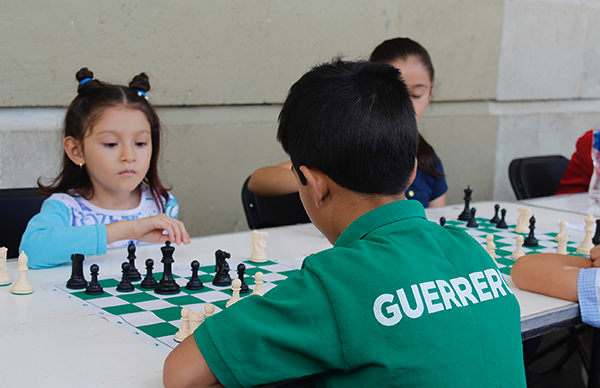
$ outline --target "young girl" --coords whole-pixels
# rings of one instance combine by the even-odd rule
[[[93,72],[84,67],[75,75],[79,82],[78,94],[67,110],[64,127],[62,171],[48,187],[38,182],[41,190],[51,195],[43,204],[41,212],[31,219],[22,238],[20,249],[29,256],[29,268],[45,268],[69,262],[72,254],[97,255],[105,254],[108,246],[126,246],[130,240],[159,243],[168,240],[178,244],[191,242],[189,236],[182,222],[176,220],[178,209],[177,201],[163,186],[158,175],[157,163],[160,149],[160,124],[157,114],[145,97],[150,88],[148,77],[143,73],[136,76],[128,86],[106,84],[93,78]]]
[[[428,52],[419,44],[407,38],[396,38],[384,42],[374,49],[369,60],[373,62],[385,63],[395,67],[401,71],[401,75],[410,91],[417,122],[419,121],[429,103],[434,83],[434,69]],[[445,206],[447,186],[442,164],[432,148],[420,134],[417,158],[418,162],[417,175],[413,183],[406,191],[406,198],[419,200],[426,207],[432,207]],[[292,193],[297,191],[296,181],[291,171],[291,162],[287,161],[278,165],[261,168],[253,173],[248,183],[248,189],[259,196],[277,196]]]

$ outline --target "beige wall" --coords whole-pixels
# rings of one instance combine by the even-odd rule
[[[286,158],[275,140],[277,114],[288,89],[310,66],[342,53],[349,58],[365,57],[384,39],[408,35],[428,48],[436,69],[434,101],[419,124],[421,131],[444,161],[449,186],[448,203],[461,203],[466,184],[474,188],[474,199],[513,199],[504,168],[512,157],[545,153],[547,149],[569,156],[578,133],[583,133],[595,118],[596,101],[600,96],[599,76],[600,29],[591,21],[598,12],[598,1],[588,1],[583,5],[567,0],[459,0],[446,3],[438,0],[366,1],[187,1],[26,1],[1,1],[0,7],[0,188],[33,186],[38,176],[55,176],[60,154],[59,126],[65,107],[76,94],[75,71],[87,65],[100,80],[126,84],[137,72],[146,71],[151,79],[150,101],[158,106],[165,129],[161,171],[182,206],[180,215],[194,236],[247,229],[240,199],[241,184],[258,167],[279,162]],[[549,115],[544,108],[553,98],[561,101]],[[524,131],[513,148],[516,131]],[[536,142],[531,133],[546,140]],[[555,137],[561,126],[569,127]]]

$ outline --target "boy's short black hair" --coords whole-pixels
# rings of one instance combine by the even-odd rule
[[[279,117],[278,139],[291,158],[292,163],[305,185],[305,180],[298,168],[303,165],[323,172],[340,186],[361,193],[394,195],[404,192],[415,163],[418,139],[415,114],[408,90],[399,75],[399,71],[390,65],[360,61],[351,63],[337,58],[331,62],[315,66],[291,87]]]

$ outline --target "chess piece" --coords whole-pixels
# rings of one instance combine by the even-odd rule
[[[190,334],[192,334],[199,326],[204,321],[205,317],[205,313],[203,312],[196,311],[192,311],[189,316],[190,328]]]
[[[129,264],[125,261],[122,265],[122,280],[117,286],[116,290],[120,292],[130,292],[134,291],[134,287],[133,285],[129,280],[129,269],[130,271]]]
[[[559,233],[555,236],[554,240],[557,241],[558,241],[558,235],[563,234],[565,234],[566,225],[566,221],[565,220],[561,220],[559,223]]]
[[[240,290],[240,294],[248,293],[250,289],[249,288],[244,279],[246,267],[243,263],[239,263],[237,267],[238,275],[238,279],[240,280],[241,284]]]
[[[264,280],[264,274],[261,272],[256,272],[255,276],[255,288],[251,295],[257,295],[261,296],[265,294],[262,290],[262,284],[264,283],[263,278]]]
[[[230,268],[228,263],[227,263],[226,259],[230,258],[230,254],[226,252],[218,249],[215,253],[216,262],[215,269],[216,271],[215,276],[213,279],[213,285],[222,286],[230,286],[232,281],[229,272]]]
[[[186,337],[190,335],[191,332],[190,327],[190,320],[189,318],[191,310],[189,307],[182,307],[181,318],[182,324],[180,330],[175,334],[174,339],[177,342],[182,342]]]
[[[266,243],[263,238],[268,236],[268,232],[260,232],[256,230],[251,231],[252,245],[252,253],[250,257],[250,261],[257,263],[262,263],[267,261],[266,248]]]
[[[192,261],[191,266],[192,275],[189,281],[186,286],[186,289],[191,290],[198,290],[203,289],[204,285],[203,284],[198,277],[199,263],[197,260],[193,260],[195,261]]]
[[[524,241],[524,237],[521,235],[517,235],[517,239],[516,237],[517,243],[517,247],[515,251],[511,254],[511,256],[513,259],[517,259],[520,257],[525,255],[525,254],[522,248]]]
[[[215,305],[214,305],[211,303],[207,303],[204,308],[205,312],[205,317],[208,317],[213,315],[215,310]]]
[[[84,254],[71,254],[72,267],[72,271],[71,278],[67,281],[66,287],[72,289],[81,289],[86,288],[88,284],[84,276],[83,272],[83,268]]]
[[[130,269],[129,270],[129,280],[132,281],[137,281],[142,279],[140,272],[137,269],[135,265],[135,261],[136,257],[135,253],[136,251],[136,247],[132,240],[130,241],[127,248],[128,252],[128,256],[127,258],[129,262]]]
[[[515,232],[518,233],[525,234],[529,233],[528,223],[530,219],[531,215],[531,210],[528,208],[518,208],[519,213],[520,212],[519,216],[517,220],[517,224],[515,228]]]
[[[593,244],[596,245],[600,245],[600,219],[596,220],[596,225],[595,234],[593,238],[592,239]],[[0,284],[1,286],[1,281]]]
[[[508,229],[508,226],[505,219],[506,215],[506,209],[502,209],[501,212],[501,218],[499,222],[497,223],[496,228],[503,229]]]
[[[99,267],[97,264],[93,264],[90,268],[91,274],[91,280],[89,284],[86,288],[85,293],[89,295],[99,295],[103,294],[103,287],[99,284],[98,279],[99,271]]]
[[[500,220],[499,216],[498,216],[500,208],[500,205],[498,204],[497,203],[494,207],[495,210],[493,218],[488,222],[492,223],[497,224]]]
[[[13,285],[10,291],[14,294],[18,294],[22,295],[26,294],[30,294],[34,291],[33,288],[26,278],[26,272],[28,269],[27,265],[28,259],[27,255],[22,251],[18,258],[18,266],[19,276],[17,280]]]
[[[494,235],[490,233],[486,235],[486,250],[490,255],[494,260],[496,257],[496,245],[494,241]]]
[[[585,255],[589,255],[590,251],[594,246],[592,239],[592,235],[594,231],[594,227],[595,221],[593,214],[590,213],[585,219],[585,236],[583,241],[581,245],[577,248],[576,253]]]
[[[7,250],[9,250],[5,247],[0,247],[0,286],[4,286],[9,285],[13,282],[12,281],[8,272],[6,264],[7,260]]]
[[[141,283],[140,286],[143,288],[151,289],[156,288],[156,287],[158,283],[154,277],[153,274],[153,269],[154,261],[150,258],[148,258],[145,262],[146,270],[146,274],[144,279]]]
[[[536,220],[534,216],[531,216],[529,223],[529,231],[530,231],[528,236],[524,241],[523,245],[529,247],[534,247],[539,246],[539,243],[537,239],[534,235],[535,225]]]
[[[465,206],[462,213],[459,215],[458,219],[464,221],[469,221],[471,217],[470,207],[469,207],[471,199],[472,190],[470,188],[470,184],[467,189],[464,190],[465,195],[464,199],[465,203]]]
[[[568,236],[565,234],[558,234],[556,237],[558,242],[557,249],[556,253],[559,254],[565,255],[567,254],[567,250]]]
[[[446,222],[446,218],[444,217],[440,217],[439,223],[441,227],[442,226],[443,227],[444,226]]]
[[[172,264],[174,263],[173,254],[175,248],[171,246],[170,241],[166,241],[164,246],[161,249],[163,257],[161,261],[164,265],[163,277],[162,278],[157,285],[155,289],[156,293],[165,295],[166,294],[176,294],[180,292],[180,287],[173,278],[172,271]]]
[[[473,207],[470,211],[471,216],[466,226],[468,227],[477,228],[478,226],[478,224],[475,217],[476,210],[477,209]]]
[[[230,307],[232,305],[241,299],[240,296],[241,283],[240,279],[237,278],[232,280],[232,297],[228,300],[226,304],[226,308]]]

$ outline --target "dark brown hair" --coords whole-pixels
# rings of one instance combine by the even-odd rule
[[[161,182],[158,173],[158,161],[160,149],[161,125],[156,111],[146,98],[144,94],[150,90],[149,77],[144,73],[135,76],[128,86],[108,84],[95,79],[92,72],[85,67],[76,73],[76,78],[79,82],[77,90],[78,94],[68,108],[65,118],[63,139],[70,136],[77,140],[83,148],[83,141],[85,137],[107,108],[121,106],[140,111],[145,114],[151,129],[152,154],[148,171],[142,182],[148,185],[152,195],[159,209],[164,212],[164,204],[169,200],[167,190]],[[60,174],[48,186],[42,185],[40,177],[38,184],[41,190],[48,194],[57,193],[66,193],[72,190],[88,200],[92,198],[94,194],[93,186],[86,168],[81,168],[72,162],[64,151]]]
[[[396,38],[385,41],[375,48],[368,61],[389,64],[397,60],[405,60],[412,56],[417,57],[429,73],[430,82],[434,83],[434,68],[430,57],[425,48],[418,43],[408,38]],[[443,177],[446,176],[436,169],[436,165],[439,164],[439,159],[431,145],[419,134],[419,143],[417,155],[418,167],[424,172],[435,177]]]

